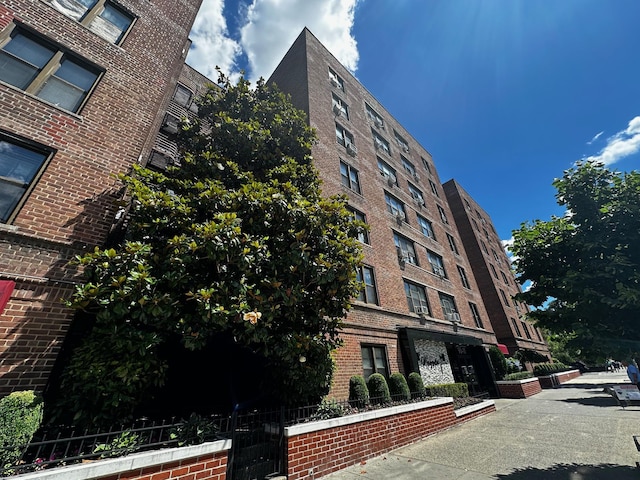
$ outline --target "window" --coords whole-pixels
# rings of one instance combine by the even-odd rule
[[[505,306],[510,307],[508,299],[505,293],[502,289],[499,289],[502,299],[505,305]]]
[[[188,108],[190,105],[193,93],[188,88],[181,84],[177,84],[173,99],[176,102],[180,105]]]
[[[498,278],[497,272],[493,264],[489,264],[491,270],[493,275],[497,280]]]
[[[356,277],[358,282],[362,282],[364,285],[357,298],[360,301],[373,304],[378,304],[377,290],[376,290],[374,273],[372,267],[361,266],[356,269]]]
[[[387,155],[391,155],[389,144],[387,141],[376,132],[374,130],[373,135],[374,143],[376,150],[380,150],[384,151]]]
[[[352,134],[345,129],[343,127],[336,123],[336,138],[337,142],[345,147],[347,151],[351,156],[355,156],[357,152]]]
[[[432,191],[432,192],[435,196],[439,198],[439,195],[437,187],[435,183],[430,179],[429,180],[430,187]]]
[[[329,80],[333,87],[338,89],[344,92],[344,82],[343,80],[333,69],[329,68]]]
[[[467,199],[463,199],[465,204],[466,209],[470,211],[471,209],[471,205],[469,203]]]
[[[480,241],[481,247],[484,253],[487,254],[488,254],[488,251],[485,243],[481,240]]]
[[[409,311],[416,313],[431,316],[431,313],[424,287],[405,280],[404,285]]]
[[[493,249],[491,249],[492,253],[492,254],[494,258],[499,265],[500,262],[500,258],[498,256],[497,252]]]
[[[359,194],[361,193],[359,181],[358,171],[343,161],[340,161],[340,166],[341,180],[341,184]]]
[[[345,102],[334,94],[332,94],[332,109],[334,113],[338,116],[342,116],[348,120],[349,119],[348,106]]]
[[[394,130],[394,135],[397,143],[401,150],[405,152],[409,152],[409,147],[408,143],[398,132]]]
[[[417,221],[421,231],[426,237],[436,240],[432,224],[430,221],[420,215],[417,215]]]
[[[415,177],[418,177],[416,170],[414,165],[410,162],[402,155],[401,156],[401,162],[403,167],[408,174]]]
[[[23,142],[11,137],[0,134],[0,223],[6,223],[12,220],[29,193],[42,171],[51,156],[52,152],[40,147]]]
[[[533,327],[533,331],[534,330],[539,341],[542,342],[542,337],[538,328],[537,327]]]
[[[443,262],[442,257],[431,251],[427,249],[427,257],[433,273],[442,278],[447,278]]]
[[[467,277],[466,272],[463,267],[458,265],[457,268],[463,287],[468,288],[466,289],[471,289],[471,287]]]
[[[418,263],[414,245],[412,241],[394,232],[394,243],[395,243],[399,261],[401,262],[408,263],[415,265],[418,265]]]
[[[527,324],[523,321],[522,324],[525,334],[527,338],[527,339],[531,340],[532,338]]]
[[[454,237],[448,233],[447,232],[447,237],[448,241],[451,251],[457,255],[459,255],[459,253]]]
[[[471,220],[475,228],[475,229],[479,231],[480,230],[478,225],[476,221],[474,220],[476,219],[471,218]]]
[[[486,241],[490,241],[489,235],[487,230],[484,228],[482,229],[486,239],[488,240]]]
[[[396,171],[388,164],[384,161],[378,158],[377,162],[379,170],[382,176],[386,178],[389,186],[397,186],[397,178]]]
[[[447,295],[443,293],[440,293],[439,296],[445,319],[449,321],[456,322],[460,322],[460,316],[456,306],[454,297]]]
[[[78,111],[101,73],[78,58],[35,36],[22,31],[15,27],[7,39],[0,39],[0,80],[36,96],[61,108],[74,112]]]
[[[366,223],[366,219],[365,214],[351,207],[347,207],[352,214],[355,220],[362,221],[360,222]],[[365,244],[369,244],[368,231],[363,231],[358,234],[357,238],[360,242]]]
[[[430,175],[432,175],[432,172],[431,167],[428,161],[423,157],[421,157],[422,162],[425,169],[429,174]]]
[[[406,221],[406,215],[404,203],[392,196],[385,192],[385,199],[387,206],[388,211],[396,217],[400,221]]]
[[[507,278],[504,272],[502,271],[500,271],[500,273],[502,277],[504,283],[508,285],[508,283],[509,283]]]
[[[423,193],[416,187],[410,183],[408,183],[408,186],[410,194],[416,206],[421,207],[425,206],[425,201],[423,195]]]
[[[44,0],[49,4],[62,13],[78,21],[99,36],[112,43],[116,44],[120,42],[133,23],[134,17],[123,9],[112,2],[107,0],[66,0],[62,1],[52,0]]]
[[[475,324],[478,328],[480,328],[484,329],[484,326],[478,310],[477,305],[471,302],[469,302],[470,311],[471,311]]]
[[[442,206],[438,205],[437,204],[437,208],[441,219],[444,224],[449,224],[445,211]]]
[[[363,369],[363,375],[365,379],[374,373],[379,373],[388,378],[389,374],[387,363],[387,358],[386,351],[384,346],[372,346],[362,345],[361,350]]]
[[[383,119],[369,104],[365,103],[365,109],[367,116],[369,119],[378,128],[384,129],[384,123]]]
[[[514,328],[514,331],[517,337],[522,337],[521,332],[518,325],[517,321],[513,318],[510,319]]]

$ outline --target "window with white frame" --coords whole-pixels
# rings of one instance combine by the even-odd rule
[[[461,281],[462,284],[464,288],[471,289],[471,287],[467,277],[465,269],[462,266],[458,265],[457,268]]]
[[[432,224],[430,221],[420,215],[417,215],[417,222],[423,235],[436,241],[436,239]]]
[[[0,223],[7,223],[12,221],[36,182],[52,155],[52,151],[29,142],[20,140],[12,136],[0,133]]]
[[[362,221],[360,222],[367,223],[365,214],[349,206],[348,209],[352,214],[355,220]],[[360,242],[365,244],[369,244],[368,232],[365,230],[358,234],[357,238]]]
[[[437,197],[439,198],[439,195],[437,186],[430,178],[429,180],[429,184],[433,194]]]
[[[414,242],[405,237],[398,234],[399,233],[394,232],[394,243],[395,243],[399,261],[412,264],[414,265],[418,265],[418,262],[414,246]]]
[[[378,304],[378,299],[373,268],[366,266],[358,266],[356,272],[356,277],[357,281],[362,283],[363,287],[357,298],[360,301],[372,304]]]
[[[434,252],[427,249],[427,258],[430,265],[433,273],[442,278],[447,278],[442,257]]]
[[[423,194],[421,190],[420,190],[409,182],[408,185],[409,192],[416,206],[421,207],[425,206],[425,202]]]
[[[467,199],[462,199],[464,200],[465,208],[470,211],[471,210],[471,206]]]
[[[484,327],[477,305],[471,302],[469,302],[470,311],[471,311],[476,327],[483,329],[484,329]]]
[[[374,373],[378,373],[387,378],[389,377],[388,361],[385,347],[381,345],[361,345],[361,353],[363,368],[363,375],[365,380]]]
[[[370,121],[378,128],[384,129],[384,122],[382,117],[367,103],[365,103],[365,108],[366,114]]]
[[[376,150],[383,151],[388,155],[391,155],[390,149],[388,141],[376,132],[374,131],[372,132],[373,136],[374,143]]]
[[[457,245],[453,236],[448,233],[447,232],[447,237],[448,241],[451,251],[457,255],[459,255],[459,251],[458,250]]]
[[[345,162],[341,160],[340,162],[341,184],[359,194],[361,193],[358,171],[350,165]]]
[[[397,218],[402,221],[406,222],[406,214],[405,207],[404,203],[399,200],[395,197],[385,192],[385,201],[387,205],[387,210]]]
[[[336,138],[337,142],[345,147],[350,155],[355,155],[355,150],[356,152],[353,135],[340,125],[336,123],[335,125],[336,129]]]
[[[445,319],[452,322],[459,322],[461,321],[460,317],[455,301],[454,297],[440,292],[439,295],[440,301],[444,315]]]
[[[401,155],[401,163],[406,172],[410,175],[416,177],[418,176],[414,165],[408,159],[403,156],[405,155]]]
[[[385,177],[389,186],[396,186],[398,185],[397,181],[397,177],[395,169],[393,168],[387,163],[378,157],[377,162],[378,168],[382,176]]]
[[[124,8],[109,0],[43,0],[65,15],[74,19],[99,36],[112,43],[117,44],[121,41],[131,26],[135,17],[124,9]]]
[[[430,164],[424,157],[421,157],[422,162],[425,169],[428,173],[430,175],[432,175],[432,172]]]
[[[410,311],[418,314],[431,316],[431,311],[426,294],[425,287],[406,280],[404,280],[404,287],[408,305]]]
[[[394,135],[396,142],[402,151],[407,152],[409,152],[409,147],[408,143],[398,132],[394,130]]]
[[[478,225],[475,219],[471,218],[471,220],[475,228],[475,229],[479,231],[480,230]]]
[[[42,38],[16,27],[8,34],[0,34],[0,80],[68,111],[77,112],[80,108],[101,74],[99,70],[73,54],[61,49]]]
[[[444,224],[449,224],[447,216],[445,211],[443,207],[439,205],[437,205],[437,208],[441,219]]]
[[[335,88],[344,92],[345,88],[344,87],[344,82],[342,78],[331,68],[329,67],[328,71],[329,73],[329,80],[332,86]]]
[[[485,254],[488,254],[488,250],[485,243],[481,240],[480,239],[480,244],[482,249]]]
[[[349,113],[348,106],[345,101],[340,98],[336,95],[332,93],[332,109],[334,113],[338,116],[342,116],[348,120],[349,118]]]

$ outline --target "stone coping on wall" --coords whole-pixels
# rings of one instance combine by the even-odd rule
[[[56,468],[49,471],[45,470],[17,476],[13,478],[21,480],[82,480],[114,475],[135,470],[174,462],[206,455],[212,455],[216,453],[229,450],[231,446],[231,440],[221,440],[193,446],[170,448],[139,453],[119,458],[95,461],[90,463],[80,464]]]
[[[335,418],[296,425],[285,428],[285,437],[291,437],[304,434],[337,427],[344,426],[400,414],[453,403],[453,397],[440,397],[434,399],[413,403],[404,404],[393,406]]]
[[[574,375],[577,373],[579,377],[581,375],[579,370],[577,369],[572,369],[574,370],[569,370],[560,372],[556,372],[549,375],[542,376],[538,376],[538,378],[543,379],[550,379],[554,377],[557,377],[565,375]]]
[[[454,412],[457,418],[465,416],[470,414],[496,405],[494,400],[484,400],[482,402],[455,410]]]
[[[520,384],[520,385],[532,382],[538,381],[538,377],[533,377],[531,378],[519,380],[508,380],[496,381],[496,384],[499,385]]]

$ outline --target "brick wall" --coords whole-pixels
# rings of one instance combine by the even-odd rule
[[[566,382],[575,378],[577,378],[581,375],[579,370],[570,370],[572,371],[563,372],[550,375],[546,376],[542,376],[538,377],[540,382],[541,387],[544,389],[553,388],[558,385]]]
[[[225,480],[227,468],[227,452],[223,452],[208,456],[204,456],[150,467],[142,468],[100,478],[100,480],[163,480],[167,479],[176,480]]]
[[[500,381],[496,382],[498,387],[499,393],[502,398],[527,398],[541,392],[541,386],[537,377],[535,378],[516,381]]]

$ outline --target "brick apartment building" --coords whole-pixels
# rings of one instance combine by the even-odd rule
[[[550,358],[549,350],[538,328],[525,318],[530,308],[525,304],[517,301],[512,297],[521,291],[519,284],[516,280],[510,267],[510,263],[489,216],[457,182],[453,179],[446,182],[443,187],[470,263],[486,309],[498,341],[508,349],[508,353],[512,355],[519,351],[531,351]]]
[[[59,300],[72,292],[79,272],[67,263],[76,255],[105,242],[118,212],[114,202],[121,194],[113,175],[128,170],[133,163],[148,160],[171,96],[186,99],[186,92],[175,89],[189,46],[188,35],[202,0],[99,0],[92,2],[73,0],[0,0],[0,333],[0,396],[20,389],[43,389],[73,315]],[[157,154],[172,156],[158,144],[154,161],[162,160]]]
[[[389,113],[326,49],[306,28],[297,39],[269,79],[292,97],[293,104],[307,112],[309,124],[317,130],[318,142],[313,148],[314,162],[323,181],[323,194],[346,194],[355,217],[369,224],[371,233],[361,238],[365,259],[359,274],[366,287],[345,320],[343,334],[344,346],[336,352],[337,369],[331,394],[343,398],[348,394],[348,379],[355,374],[420,371],[426,383],[467,382],[474,393],[491,391],[493,382],[486,353],[487,347],[498,344],[492,321],[492,313],[487,311],[481,290],[469,259],[431,156]]]

